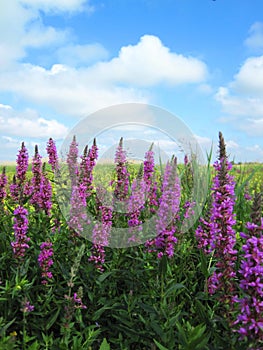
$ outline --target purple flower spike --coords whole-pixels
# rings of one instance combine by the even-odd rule
[[[177,173],[177,169],[176,162],[172,161],[167,163],[164,173],[163,181],[162,186],[162,193],[159,202],[159,208],[157,212],[156,227],[156,231],[157,237],[153,240],[146,242],[146,247],[147,245],[149,251],[157,251],[157,257],[160,258],[164,255],[168,256],[170,259],[174,254],[174,248],[177,242],[177,238],[175,237],[176,227],[176,221],[178,218],[179,207],[180,201],[180,192],[181,194],[180,182]]]
[[[48,280],[52,279],[53,276],[51,270],[50,272],[50,268],[53,264],[53,259],[52,261],[53,253],[52,242],[44,242],[40,245],[40,249],[41,251],[38,258],[38,262],[42,272],[41,277],[42,275],[42,284],[47,284],[48,282]]]
[[[26,179],[26,173],[28,169],[28,163],[29,161],[28,152],[24,144],[24,142],[22,142],[21,148],[18,154],[17,158],[16,177],[20,185],[24,183]]]
[[[0,204],[3,203],[4,200],[7,194],[6,192],[7,178],[5,168],[4,166],[2,173],[0,175]]]
[[[224,139],[221,133],[219,133],[219,152],[220,150],[219,160],[214,163],[214,167],[216,171],[216,175],[213,180],[212,193],[212,205],[209,222],[202,218],[200,219],[201,224],[196,231],[196,237],[200,248],[206,253],[214,253],[214,257],[216,261],[216,269],[208,280],[208,290],[210,294],[218,292],[220,296],[220,300],[226,303],[233,302],[233,296],[235,292],[235,264],[237,251],[235,249],[236,239],[234,227],[235,221],[233,208],[235,203],[234,188],[235,184],[233,178],[229,173],[232,166],[228,161],[226,154]]]
[[[52,170],[54,172],[56,172],[57,171],[59,167],[58,158],[57,152],[56,145],[52,138],[50,138],[47,144],[46,150],[47,150],[48,155],[49,159],[48,163],[51,164]]]
[[[123,148],[123,138],[121,138],[118,146],[116,151],[115,158],[117,176],[116,185],[114,192],[114,194],[117,200],[122,201],[126,200],[128,195],[129,185],[129,174],[127,168],[126,152]]]
[[[25,255],[26,249],[30,248],[29,247],[28,242],[31,238],[27,237],[28,223],[28,211],[24,208],[20,206],[14,210],[14,223],[13,227],[14,231],[14,235],[15,241],[11,242],[11,247],[12,245],[14,255],[16,259],[22,259]]]

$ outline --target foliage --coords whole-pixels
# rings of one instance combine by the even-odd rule
[[[32,200],[32,193],[25,191],[26,183],[34,176],[30,164],[27,170],[27,179],[21,186],[19,200],[15,199],[10,192],[10,185],[16,170],[12,167],[5,167],[8,180],[6,197],[0,202],[0,349],[7,350],[18,349],[43,350],[63,349],[125,350],[136,349],[169,350],[206,349],[210,350],[231,349],[252,349],[253,342],[246,337],[241,339],[234,326],[228,322],[225,311],[217,294],[209,295],[206,282],[216,269],[215,257],[205,254],[198,246],[195,234],[199,221],[195,222],[188,230],[182,231],[182,223],[186,215],[186,203],[190,199],[194,184],[193,176],[194,160],[190,158],[187,163],[178,165],[182,193],[179,211],[171,223],[175,229],[176,242],[172,256],[165,255],[166,245],[162,254],[156,255],[156,251],[142,244],[121,248],[104,247],[103,259],[96,265],[91,255],[100,257],[96,246],[82,235],[75,232],[68,225],[60,210],[54,187],[55,177],[50,165],[40,170],[40,175],[48,178],[53,187],[52,206],[50,214],[43,206],[43,200],[36,205]],[[235,164],[231,172],[235,180],[235,201],[234,210],[236,221],[234,228],[236,232],[237,248],[240,253],[235,266],[238,273],[241,260],[243,240],[239,232],[246,232],[246,224],[250,219],[254,194],[263,190],[263,164],[237,166]],[[114,172],[114,165],[98,165],[93,172],[94,184],[86,198],[87,204],[99,221],[101,208],[98,204],[98,184],[103,183],[111,189],[110,181],[116,181],[117,176]],[[19,204],[27,210],[28,227],[24,227],[29,246],[22,257],[15,257],[11,243],[15,241],[14,213]],[[129,192],[134,178],[140,178],[141,168],[137,165],[127,164],[129,176]],[[162,195],[163,169],[155,165],[155,179],[158,183],[157,196],[159,202]],[[137,222],[146,220],[158,208],[153,205],[141,209]],[[211,192],[209,191],[203,204],[202,217],[208,217],[211,205]],[[113,216],[112,225],[121,225],[128,230],[129,224],[124,215]],[[211,154],[205,172],[210,189],[215,173],[210,165]],[[43,242],[49,243],[44,247],[52,247],[44,257],[45,251],[40,249]],[[233,313],[233,318],[238,312],[237,306]],[[38,263],[42,255],[42,264]]]

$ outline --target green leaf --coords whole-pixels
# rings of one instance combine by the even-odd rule
[[[46,329],[49,330],[55,322],[57,319],[60,312],[60,308],[59,307],[55,314],[53,314],[47,322],[46,325]]]
[[[110,350],[110,346],[107,341],[106,338],[104,338],[99,350]]]
[[[185,288],[185,286],[181,283],[174,283],[172,286],[167,289],[164,295],[166,296],[164,297],[166,297],[172,293],[173,292],[177,290]]]
[[[97,280],[99,280],[97,281],[101,283],[112,274],[112,271],[108,271],[110,272],[106,272],[99,276]]]
[[[159,350],[169,350],[169,349],[163,346],[158,342],[154,339],[154,342],[156,346],[157,346]]]

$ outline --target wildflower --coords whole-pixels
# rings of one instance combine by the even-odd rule
[[[251,218],[254,222],[247,222],[246,227],[248,233],[241,233],[240,236],[245,239],[245,243],[242,247],[243,253],[239,271],[241,278],[239,285],[243,292],[243,296],[235,299],[238,305],[239,313],[234,324],[240,327],[236,330],[241,336],[241,338],[247,337],[252,342],[256,344],[260,341],[263,342],[263,278],[263,269],[262,265],[263,257],[263,219],[261,216],[261,194],[256,194],[253,202]]]
[[[160,258],[164,255],[171,257],[174,255],[174,247],[177,242],[177,238],[175,236],[176,228],[175,223],[178,217],[179,206],[180,202],[180,184],[176,168],[176,161],[172,161],[167,163],[164,173],[163,181],[162,186],[162,193],[159,202],[159,208],[157,212],[156,227],[156,237],[154,240],[146,242],[146,247],[154,247],[149,249],[149,251],[157,251],[157,257]]]
[[[0,175],[0,204],[3,203],[4,197],[5,199],[7,192],[6,194],[6,189],[5,189],[7,182],[6,170],[4,166],[2,172]]]
[[[47,145],[46,149],[49,157],[49,161],[48,162],[51,166],[52,167],[52,171],[55,172],[58,170],[59,166],[58,161],[58,157],[57,152],[56,145],[52,138],[50,138],[47,144]]]
[[[32,180],[32,196],[30,200],[30,203],[34,205],[37,209],[41,208],[42,204],[41,194],[42,188],[42,163],[41,158],[42,158],[38,151],[38,147],[36,144],[35,149],[35,153],[32,162],[32,171],[33,175]]]
[[[21,306],[22,306],[20,310],[25,314],[32,312],[34,309],[34,305],[31,305],[29,301],[25,298],[24,301],[23,301]]]
[[[74,231],[72,235],[78,236],[83,233],[84,227],[90,223],[90,222],[87,215],[86,208],[86,186],[82,184],[78,184],[80,185],[74,185],[72,189],[72,193],[70,203],[70,215],[69,224],[70,228]]]
[[[41,201],[40,207],[45,211],[46,215],[50,216],[51,215],[52,201],[52,187],[50,181],[47,176],[44,170],[45,168],[45,164],[44,162],[43,167],[41,181],[41,193],[40,197]]]
[[[129,186],[129,174],[127,168],[126,152],[123,148],[123,138],[121,138],[118,146],[116,151],[115,158],[117,177],[116,185],[115,187],[114,194],[116,199],[120,201],[125,201],[123,200],[127,199]]]
[[[64,297],[67,301],[67,305],[65,306],[65,310],[64,321],[65,319],[64,325],[63,323],[64,328],[68,328],[74,314],[76,308],[77,309],[87,309],[87,307],[85,304],[84,305],[82,300],[83,294],[83,290],[80,286],[76,294],[75,292],[73,295],[74,296],[66,295]]]
[[[105,246],[108,246],[109,242],[109,238],[112,225],[112,205],[104,205],[98,201],[98,210],[100,214],[100,221],[95,224],[93,228],[92,235],[92,241],[93,243],[91,255],[88,260],[94,262],[95,266],[98,270],[103,271],[103,265],[105,261]],[[97,189],[104,192],[106,200],[106,191],[101,188]],[[99,197],[101,198],[101,193]]]
[[[157,183],[154,179],[154,153],[152,150],[152,145],[150,149],[150,150],[147,151],[145,155],[144,166],[144,172],[143,170],[145,184],[147,185],[147,193],[148,199],[147,197],[147,202],[150,208],[151,213],[155,213],[156,209],[158,205],[157,196]]]
[[[28,167],[28,152],[24,144],[24,142],[22,142],[21,148],[19,152],[17,157],[16,176],[19,183],[21,185],[25,182],[26,178],[26,174]]]
[[[28,152],[24,144],[24,142],[22,142],[21,148],[18,153],[16,163],[17,163],[16,168],[16,173],[13,178],[13,182],[10,186],[10,192],[13,199],[21,204],[24,196],[24,184],[26,180],[26,173],[28,169],[28,162],[29,157],[28,156]]]
[[[213,178],[212,197],[212,207],[210,213],[210,222],[203,219],[200,220],[201,224],[196,231],[196,236],[200,246],[206,253],[210,253],[214,252],[214,257],[216,260],[216,269],[208,280],[208,290],[211,295],[217,291],[221,294],[220,298],[227,303],[232,301],[232,297],[235,290],[234,282],[236,275],[234,268],[237,252],[234,248],[236,242],[235,231],[233,228],[235,221],[233,209],[235,197],[234,194],[234,182],[233,177],[229,175],[232,165],[228,161],[226,154],[224,139],[221,133],[219,133],[219,160],[214,163],[214,167],[217,175]]]
[[[48,284],[47,279],[52,279],[53,276],[51,270],[50,272],[50,268],[53,264],[53,259],[52,261],[53,253],[52,242],[44,242],[40,245],[40,249],[41,251],[38,257],[38,262],[42,272],[41,277],[42,275],[42,284]]]
[[[95,166],[97,158],[98,158],[98,149],[96,143],[96,139],[94,139],[92,147],[88,150],[86,145],[83,154],[81,157],[80,172],[80,182],[81,184],[86,186],[87,197],[88,196],[89,196],[93,187],[92,185],[93,177],[93,170]]]
[[[9,188],[10,190],[11,197],[12,197],[14,201],[19,201],[19,193],[20,195],[19,189],[19,185],[17,184],[16,175],[13,175],[12,183],[11,183]]]
[[[69,173],[70,180],[71,178],[72,188],[76,183],[76,177],[78,174],[78,161],[77,163],[78,157],[78,143],[76,142],[76,138],[74,134],[73,139],[70,145],[69,151],[67,157],[67,161]]]
[[[129,230],[129,242],[133,241],[138,243],[140,242],[140,238],[138,237],[138,233],[143,230],[142,229],[142,225],[141,227],[142,222],[140,219],[141,210],[143,209],[145,202],[145,195],[147,188],[147,186],[144,180],[139,181],[138,179],[134,179],[134,180],[131,187],[131,194],[128,201],[128,208],[129,218],[128,222]]]
[[[27,234],[28,226],[28,212],[24,207],[20,206],[14,210],[14,225],[13,225],[15,241],[11,242],[11,244],[15,258],[20,259],[24,257],[26,249],[30,248],[28,247],[30,246],[26,243],[31,239],[25,234]]]

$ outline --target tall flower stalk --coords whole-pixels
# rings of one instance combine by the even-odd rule
[[[122,201],[126,200],[128,195],[129,187],[129,173],[127,167],[126,151],[123,148],[123,138],[121,138],[115,154],[115,159],[117,178],[115,186],[114,195],[117,200]]]
[[[54,172],[58,171],[59,167],[58,157],[57,152],[57,150],[55,142],[52,138],[50,138],[47,144],[46,149],[49,158],[48,162],[51,166],[53,172]]]
[[[113,209],[107,196],[106,190],[102,188],[97,189],[100,193],[98,197],[97,210],[98,208],[98,222],[94,226],[92,232],[92,241],[93,243],[91,255],[88,260],[93,262],[98,270],[102,271],[104,270],[103,265],[105,261],[105,246],[108,246],[109,244],[110,235],[112,224]],[[99,198],[104,198],[104,203],[100,202]]]
[[[78,166],[78,144],[76,140],[76,136],[74,134],[73,139],[70,145],[69,150],[67,157],[67,160],[69,175],[71,182],[72,187],[77,184]]]
[[[10,193],[13,199],[21,205],[23,201],[24,195],[24,187],[26,180],[26,173],[28,169],[29,159],[27,148],[25,146],[24,142],[22,142],[21,148],[18,153],[16,163],[16,174],[14,175],[13,182],[10,186]]]
[[[161,196],[159,200],[159,207],[157,212],[156,227],[156,238],[152,240],[147,242],[146,245],[150,251],[157,251],[157,257],[161,259],[163,255],[165,255],[170,258],[174,255],[174,248],[177,242],[177,239],[175,235],[176,229],[176,221],[178,218],[180,199],[180,193],[181,191],[179,178],[177,174],[177,170],[176,159],[167,163],[164,173],[163,178]]]
[[[142,222],[140,218],[141,212],[145,205],[145,198],[147,191],[148,187],[144,179],[134,179],[134,180],[131,186],[131,194],[128,201],[128,206],[129,220],[128,218],[129,234],[128,243],[132,242],[141,243],[139,235],[142,230]]]
[[[31,238],[27,237],[28,225],[28,211],[24,208],[22,206],[18,206],[14,211],[14,223],[13,227],[14,231],[14,236],[15,240],[11,242],[11,246],[13,250],[14,257],[19,260],[23,260],[26,251],[29,247],[28,243],[30,239]]]
[[[52,261],[53,254],[53,250],[52,243],[50,242],[43,242],[40,246],[40,253],[38,257],[38,262],[41,269],[42,284],[47,284],[49,280],[53,279],[52,271],[51,273],[50,269],[53,264],[53,259]]]
[[[243,294],[241,298],[235,298],[238,305],[239,313],[236,320],[235,325],[238,325],[237,331],[241,336],[241,340],[245,337],[259,349],[261,349],[263,345],[263,269],[262,265],[263,257],[263,221],[261,209],[261,194],[256,194],[254,200],[251,217],[252,222],[247,222],[246,226],[247,232],[240,234],[243,239],[245,239],[245,243],[242,247],[243,254],[239,271],[241,278],[239,286]]]
[[[0,175],[0,207],[3,203],[4,199],[5,199],[7,194],[6,189],[7,181],[6,170],[4,166],[2,172]]]
[[[155,174],[154,170],[155,166],[154,161],[154,153],[152,149],[153,147],[153,143],[150,148],[146,153],[145,156],[143,172],[144,176],[144,180],[147,187],[147,203],[150,208],[150,213],[155,213],[158,205],[157,194],[157,183],[154,178],[154,174]]]
[[[235,183],[233,177],[229,173],[233,165],[228,160],[226,153],[225,143],[221,131],[219,134],[219,158],[214,164],[216,175],[213,180],[212,193],[212,206],[210,212],[210,218],[209,222],[201,218],[201,224],[196,231],[196,236],[200,247],[205,253],[212,254],[215,260],[215,270],[207,281],[208,285],[208,292],[213,295],[216,291],[219,295],[219,299],[226,304],[233,303],[233,297],[236,290],[235,283],[236,274],[235,269],[236,256],[237,252],[235,249],[236,240],[235,231],[233,227],[235,223],[234,206],[235,200],[234,189]]]
[[[30,203],[34,205],[38,212],[41,207],[42,201],[41,197],[42,185],[42,158],[38,151],[38,147],[36,144],[35,149],[35,153],[32,162],[32,173],[33,175],[31,183],[32,183],[32,195],[30,201]]]
[[[96,139],[94,139],[92,147],[88,150],[87,145],[84,150],[83,154],[81,157],[80,172],[79,179],[79,183],[80,183],[86,187],[87,197],[89,197],[93,188],[92,184],[93,180],[93,172],[98,156],[98,148],[96,144]]]

